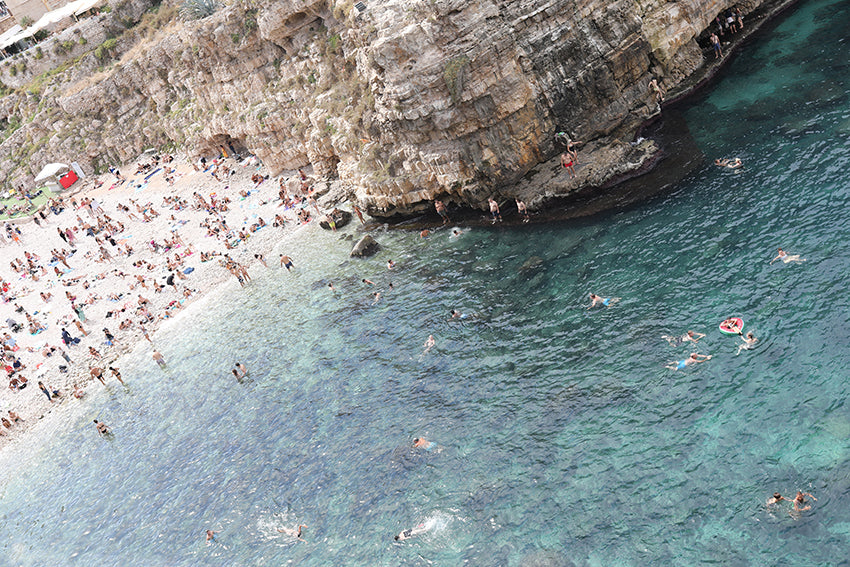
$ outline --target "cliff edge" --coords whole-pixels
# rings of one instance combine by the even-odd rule
[[[47,161],[75,161],[100,172],[110,164],[132,160],[146,148],[183,149],[191,156],[217,152],[221,144],[257,154],[273,173],[311,166],[317,175],[337,180],[373,216],[385,217],[425,210],[435,198],[469,207],[481,207],[489,195],[515,196],[519,181],[560,152],[554,137],[560,130],[583,142],[582,154],[591,160],[575,180],[566,179],[523,194],[530,204],[567,194],[581,186],[597,186],[645,163],[657,149],[652,144],[628,145],[637,126],[660,111],[649,83],[655,77],[665,90],[677,87],[705,63],[707,51],[697,40],[721,12],[736,4],[746,14],[765,2],[630,0],[386,0],[357,3],[351,0],[236,1],[199,20],[181,20],[175,4],[145,0],[112,0],[111,11],[81,23],[42,43],[40,58],[34,48],[0,63],[0,78],[7,92],[0,101],[1,181],[8,185],[29,181]],[[43,62],[44,49],[54,56]]]

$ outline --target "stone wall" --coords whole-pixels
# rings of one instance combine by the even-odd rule
[[[704,52],[695,39],[730,1],[595,0],[389,0],[371,2],[361,16],[348,0],[293,0],[289,2],[238,2],[194,22],[170,21],[155,33],[120,35],[112,62],[105,66],[90,54],[75,57],[76,64],[51,80],[37,101],[27,98],[26,80],[12,81],[4,73],[3,82],[20,90],[0,100],[0,127],[25,117],[32,120],[1,143],[0,182],[26,181],[44,162],[76,160],[92,168],[133,159],[146,147],[177,146],[194,155],[214,153],[227,139],[256,153],[274,173],[311,165],[318,175],[339,180],[371,214],[381,216],[413,213],[438,198],[477,208],[494,192],[509,197],[513,186],[539,164],[557,154],[553,135],[562,129],[600,151],[626,159],[629,155],[619,148],[641,122],[659,111],[647,84],[655,76],[669,89],[703,64]],[[592,182],[603,182],[606,176],[597,171]],[[738,3],[748,11],[759,2]]]

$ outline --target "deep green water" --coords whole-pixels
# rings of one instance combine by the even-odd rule
[[[297,273],[270,268],[243,291],[234,283],[165,327],[156,342],[170,364],[164,373],[153,364],[145,344],[121,364],[129,389],[94,387],[86,403],[64,402],[68,431],[0,456],[3,471],[0,564],[5,565],[616,565],[847,565],[850,547],[850,407],[848,403],[850,238],[850,40],[850,2],[808,1],[735,58],[717,84],[684,111],[691,133],[708,158],[739,155],[747,166],[739,175],[705,164],[670,194],[636,206],[566,223],[472,230],[455,239],[442,229],[426,241],[403,231],[376,234],[385,249],[371,260],[347,261],[350,243],[317,229],[279,246],[295,258]],[[713,359],[681,372],[662,367],[692,351],[659,338],[691,329],[706,333],[698,348]],[[818,497],[813,509],[797,518],[763,504],[775,490],[788,495],[799,488]],[[716,324],[730,314],[740,315],[760,339],[756,349],[735,355],[739,338],[720,335]],[[397,544],[391,536],[423,521],[432,529],[426,535]],[[805,264],[769,264],[779,246],[808,259]],[[623,299],[609,308],[586,309],[590,291]],[[252,382],[239,385],[228,372],[236,359],[249,365]],[[93,430],[92,417],[113,426],[114,439],[100,439]],[[303,544],[275,530],[307,523]],[[416,435],[434,440],[440,449],[426,452],[409,447]],[[457,324],[445,320],[452,307],[478,316]],[[376,282],[384,295],[374,306],[363,276]],[[219,544],[204,545],[204,529],[218,530]],[[428,355],[421,346],[431,333],[438,343]],[[537,269],[520,270],[533,255],[543,260]],[[399,265],[391,274],[384,265],[390,257]]]

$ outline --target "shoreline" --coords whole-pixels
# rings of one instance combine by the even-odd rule
[[[68,289],[50,275],[36,285],[13,278],[8,266],[0,266],[0,275],[16,288],[26,292],[2,306],[4,318],[11,317],[22,323],[22,315],[14,312],[13,305],[18,302],[28,311],[52,317],[43,333],[32,337],[24,330],[13,337],[21,342],[18,352],[27,368],[21,373],[29,379],[28,388],[15,393],[5,387],[0,395],[0,409],[17,411],[25,421],[9,430],[0,427],[7,434],[0,437],[0,452],[26,437],[34,420],[60,414],[38,389],[36,382],[42,378],[50,388],[59,388],[64,394],[58,405],[63,407],[71,396],[70,386],[75,382],[84,387],[100,387],[89,373],[89,365],[103,366],[105,380],[114,381],[106,368],[145,343],[143,334],[136,324],[130,329],[121,331],[97,309],[91,310],[98,323],[93,324],[87,313],[88,336],[80,336],[70,319],[74,317],[62,293]],[[221,192],[228,186],[227,196],[237,195],[240,190],[251,190],[251,204],[263,203],[247,211],[239,206],[246,220],[262,207],[267,217],[277,206],[278,179],[284,179],[287,187],[295,187],[299,183],[292,171],[265,181],[253,190],[249,172],[260,171],[250,167],[239,167],[232,158],[224,161],[238,173],[220,183],[204,173],[195,172],[184,157],[177,166],[179,178],[173,187],[165,185],[162,173],[156,173],[149,183],[141,181],[146,173],[129,176],[126,183],[112,191],[110,173],[81,180],[79,188],[62,194],[62,198],[94,197],[104,205],[107,214],[134,228],[133,232],[145,233],[145,239],[131,234],[135,251],[132,257],[123,258],[119,268],[114,264],[105,264],[102,270],[92,264],[81,266],[82,247],[70,261],[74,276],[84,269],[105,273],[129,268],[133,261],[155,258],[142,242],[149,236],[159,240],[166,231],[167,217],[146,227],[135,224],[115,209],[118,202],[128,204],[129,199],[153,201],[153,209],[162,209],[160,201],[168,195],[189,199],[191,190]],[[618,188],[628,192],[627,184],[663,168],[668,155],[664,146],[645,152],[643,161],[637,167],[610,178],[600,186],[581,186],[574,193],[543,201],[548,207],[538,208],[530,223],[550,222],[591,215],[642,201],[663,191],[664,187],[620,201],[617,195]],[[188,224],[207,216],[202,212],[193,210],[177,220],[185,220],[179,231],[186,227],[187,244],[197,248],[190,263],[195,270],[181,285],[200,288],[186,302],[191,306],[206,298],[232,276],[211,261],[205,267],[198,264],[197,258],[200,251],[210,251],[209,240]],[[31,217],[8,221],[27,233],[48,231],[37,245],[28,235],[20,246],[4,241],[11,257],[23,257],[23,251],[35,252],[45,264],[50,249],[65,245],[57,236],[55,228],[73,225],[72,215],[84,216],[83,211],[67,209],[59,215],[50,214],[39,228]],[[702,76],[662,104],[662,108],[673,107],[711,83],[733,53],[766,24],[773,21],[796,4],[798,0],[786,0],[777,3],[743,33],[735,36],[736,40],[723,58],[702,67]],[[264,269],[251,254],[269,255],[284,235],[296,233],[293,211],[288,209],[283,230],[271,226],[271,218],[265,218],[267,226],[257,238],[253,236],[237,250],[229,251],[235,260],[249,264],[251,270]],[[386,225],[407,230],[440,227],[439,218],[431,211],[422,215],[397,221],[373,218],[362,228],[367,231]],[[174,288],[156,296],[152,289],[130,288],[122,299],[125,306],[140,292],[154,304],[153,311],[164,311],[174,296]],[[491,225],[486,212],[470,209],[454,211],[452,224],[460,226]],[[44,344],[61,347],[75,359],[66,374],[58,371],[61,358],[55,354],[49,358],[42,357],[38,350]],[[84,293],[101,295],[95,302],[104,302],[107,293],[124,293],[118,283],[110,279],[110,285],[92,284]],[[64,321],[72,335],[81,338],[81,348],[61,346],[59,331]],[[517,226],[523,224],[514,207],[504,207],[506,221],[498,226]],[[103,347],[99,329],[102,324],[118,337],[115,346]],[[147,330],[153,342],[141,348],[151,348],[156,339],[156,332],[168,319],[156,319]],[[93,346],[104,353],[100,360],[82,353],[86,346]],[[636,135],[665,118],[660,114],[642,124]],[[54,293],[50,303],[41,303],[38,292]],[[332,203],[336,196],[334,191],[324,191],[325,201]],[[104,180],[103,186],[93,188],[92,179]],[[154,270],[153,278],[163,278],[162,270]],[[607,200],[614,201],[598,207],[599,202]],[[66,314],[56,320],[60,308]],[[26,352],[26,347],[36,348],[36,352]],[[544,168],[551,164],[551,160],[539,165]],[[228,217],[236,217],[238,213],[232,210]],[[124,165],[121,171],[128,171],[132,168]],[[322,182],[313,179],[314,187]],[[163,209],[162,215],[172,215]]]
[[[651,176],[671,158],[670,143],[662,144],[654,149],[647,148],[636,167],[617,172],[597,184],[585,183],[560,195],[546,195],[545,186],[564,183],[558,156],[540,163],[511,188],[526,202],[531,215],[530,223],[542,223],[580,218],[636,204],[659,195],[667,187],[654,188],[640,179]],[[712,85],[732,57],[768,25],[776,22],[798,4],[800,0],[778,0],[768,5],[764,5],[746,16],[744,30],[733,35],[731,42],[722,42],[724,56],[718,60],[711,59],[711,47],[700,45],[706,56],[706,62],[676,87],[670,90],[656,113],[638,125],[632,139],[637,140],[654,129],[664,128],[665,111],[674,111]],[[441,226],[441,219],[432,209],[422,213],[403,218],[374,218],[369,228],[385,225],[406,230],[432,229]],[[461,226],[486,226],[491,224],[488,210],[467,207],[450,209],[451,219]],[[501,213],[505,220],[498,226],[519,226],[523,224],[512,198],[507,200],[507,207],[500,200]],[[582,148],[579,152],[582,162],[577,169],[594,157]],[[714,28],[713,23],[696,38],[697,43],[707,38]],[[555,175],[538,174],[538,170],[557,170]],[[644,185],[644,191],[636,191],[628,185]],[[618,162],[606,156],[607,168]],[[679,177],[684,178],[693,168],[680,171]],[[534,202],[526,197],[535,193],[538,197]],[[633,193],[622,198],[617,194]],[[608,200],[608,205],[596,206]],[[654,136],[648,141],[655,142]]]
[[[203,263],[201,253],[226,254],[253,273],[276,267],[277,258],[269,257],[283,239],[288,240],[306,226],[295,217],[302,205],[284,208],[278,194],[283,183],[289,194],[300,193],[301,180],[290,171],[255,185],[250,176],[266,172],[262,165],[241,166],[232,157],[221,162],[235,172],[220,182],[207,173],[197,171],[183,158],[174,158],[174,185],[167,185],[163,170],[134,174],[118,187],[109,173],[82,179],[78,188],[60,194],[67,206],[58,216],[48,210],[47,220],[37,226],[31,217],[13,224],[22,230],[20,245],[2,237],[6,257],[26,262],[25,252],[39,256],[27,275],[15,274],[7,261],[0,268],[0,276],[9,286],[10,301],[0,304],[4,322],[0,335],[8,334],[16,341],[14,354],[25,367],[12,376],[26,376],[28,386],[16,392],[5,386],[0,394],[0,410],[4,417],[10,409],[24,419],[9,429],[0,425],[0,453],[28,438],[35,424],[67,415],[66,407],[86,402],[90,394],[79,400],[73,398],[73,383],[85,390],[117,392],[111,386],[121,386],[107,367],[120,367],[122,357],[138,349],[155,350],[159,328],[181,320],[183,311],[203,302],[234,278],[219,262],[221,255]],[[80,224],[93,226],[96,221],[83,207],[71,209],[70,199],[94,198],[114,224],[122,224],[125,230],[112,234],[114,244],[86,235]],[[221,234],[213,238],[201,224],[216,216],[225,220],[232,233],[240,230],[251,235],[229,250]],[[57,228],[76,226],[76,253],[66,259],[70,269],[55,261],[63,275],[57,275],[50,260],[52,249],[74,248],[57,234]],[[215,215],[191,205],[193,193],[231,199],[226,210]],[[154,252],[146,244],[152,240],[160,243],[172,237],[174,228],[184,244]],[[87,335],[81,333],[66,291],[75,296],[86,317],[80,322]],[[138,296],[145,298],[155,319],[150,323],[139,313]],[[34,335],[27,330],[26,312],[47,328]],[[62,395],[52,403],[36,384],[40,380]],[[133,201],[158,213],[145,222],[133,207]],[[64,327],[80,344],[67,347],[59,335]],[[64,349],[72,362],[66,362],[58,352],[44,356],[46,346]],[[103,368],[104,387],[90,372],[91,367]],[[183,265],[170,271],[164,265],[178,255]],[[100,263],[95,257],[105,247],[113,259]],[[25,328],[13,334],[5,319],[10,318]],[[311,213],[310,224],[321,218],[306,200],[303,206]],[[247,228],[263,219],[265,226],[250,234]],[[308,179],[317,194],[323,194],[320,181]],[[285,219],[284,227],[272,226],[277,213]],[[190,206],[169,205],[164,201],[177,198]],[[108,346],[103,329],[108,329],[116,340]],[[119,330],[119,323],[131,319],[132,326]],[[268,269],[253,255],[265,255]],[[131,206],[129,214],[118,209],[118,204]],[[122,255],[123,245],[133,248],[129,256]],[[119,171],[135,171],[135,166],[124,165]],[[99,359],[88,352],[90,346],[100,353]],[[152,342],[145,341],[142,322]],[[141,260],[154,268],[133,265]],[[173,277],[191,267],[190,274]],[[151,156],[143,155],[138,161],[145,162]],[[170,274],[175,285],[166,285]],[[53,294],[47,302],[41,294]],[[15,311],[18,304],[26,313]],[[70,286],[68,278],[78,279]],[[246,198],[240,192],[251,192]]]

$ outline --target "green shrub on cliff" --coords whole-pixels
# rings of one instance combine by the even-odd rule
[[[184,0],[180,9],[180,15],[185,19],[192,20],[205,18],[215,13],[219,9],[219,4],[217,0]]]
[[[110,54],[111,50],[114,49],[117,44],[117,38],[111,38],[106,40],[94,50],[94,54],[97,59],[101,60]]]
[[[444,72],[444,79],[452,99],[455,104],[459,101],[463,86],[463,73],[470,60],[466,55],[462,55],[451,60],[447,63]]]

